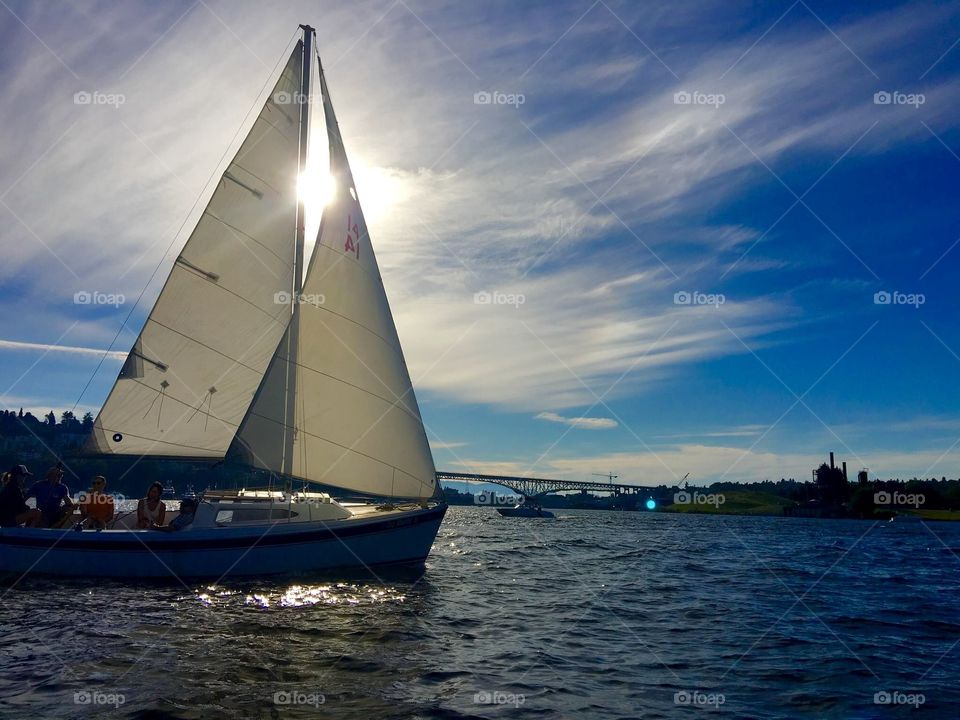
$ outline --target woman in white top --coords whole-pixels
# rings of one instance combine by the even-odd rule
[[[154,525],[163,525],[165,517],[165,505],[161,498],[163,490],[163,485],[159,482],[154,482],[149,488],[146,497],[139,500],[137,511],[137,527],[141,529],[147,529]]]

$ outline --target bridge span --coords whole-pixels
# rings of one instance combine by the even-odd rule
[[[446,471],[437,471],[436,476],[439,481],[459,481],[482,482],[500,485],[508,488],[526,497],[531,497],[564,490],[591,490],[605,492],[610,492],[617,495],[652,491],[649,487],[619,483],[586,481],[574,481],[542,478],[488,475]]]

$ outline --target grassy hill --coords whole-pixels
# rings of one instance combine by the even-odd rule
[[[916,510],[898,510],[898,514],[909,515],[914,515],[922,518],[926,520],[960,521],[960,512],[948,510],[926,509],[918,509]]]
[[[664,512],[752,515],[782,515],[784,507],[794,505],[791,500],[769,493],[750,491],[728,491],[717,494],[723,496],[724,502],[718,505],[693,503],[687,504],[681,504],[675,503],[668,506],[663,506],[659,509]]]

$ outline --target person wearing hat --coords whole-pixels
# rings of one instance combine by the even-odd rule
[[[45,480],[35,482],[27,492],[26,498],[36,497],[37,508],[41,514],[40,524],[44,527],[57,528],[64,526],[70,522],[75,506],[70,496],[69,489],[62,483],[63,471],[59,465],[47,471]]]
[[[32,477],[32,473],[23,465],[15,465],[5,475],[5,483],[0,493],[0,527],[14,527],[24,524],[29,527],[36,525],[40,518],[40,511],[31,509],[26,504],[22,484],[24,477]]]

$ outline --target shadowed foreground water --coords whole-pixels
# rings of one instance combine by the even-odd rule
[[[451,507],[425,571],[370,576],[314,578],[283,582],[225,582],[217,585],[67,582],[28,577],[12,588],[6,579],[0,611],[0,714],[5,717],[245,718],[580,717],[888,718],[909,716],[954,718],[960,716],[960,592],[960,524],[843,521],[561,511],[557,520],[501,518],[491,509]]]

